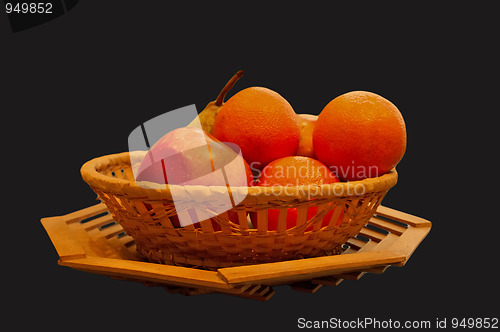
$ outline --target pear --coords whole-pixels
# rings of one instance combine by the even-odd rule
[[[212,134],[214,123],[218,113],[224,103],[224,99],[229,90],[233,87],[237,80],[241,78],[244,74],[243,70],[239,70],[227,83],[218,96],[216,100],[209,103],[207,105],[202,112],[198,115],[199,121],[203,130],[208,133]],[[187,127],[199,127],[197,119],[194,119]]]
[[[296,155],[300,156],[304,156],[314,158],[313,137],[313,133],[314,129],[318,116],[309,114],[298,114],[297,120],[299,124],[300,132],[300,137],[299,146]]]

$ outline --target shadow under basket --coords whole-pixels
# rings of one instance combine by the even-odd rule
[[[152,262],[173,265],[214,269],[224,267],[263,263],[338,254],[342,252],[342,246],[348,239],[357,235],[374,214],[388,190],[397,183],[397,171],[393,170],[379,177],[356,181],[322,185],[282,187],[230,187],[232,197],[245,197],[242,201],[230,210],[219,214],[221,202],[227,202],[229,194],[227,186],[198,186],[158,185],[135,182],[129,152],[98,157],[82,165],[81,172],[83,178],[107,206],[113,217],[136,242],[138,252]],[[189,215],[183,208],[187,209],[194,204],[197,210],[201,210],[212,218],[180,228],[178,214]],[[287,229],[287,211],[296,207],[296,226]],[[268,218],[271,214],[278,219],[271,228]]]

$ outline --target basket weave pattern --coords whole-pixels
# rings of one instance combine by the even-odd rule
[[[249,187],[247,197],[233,209],[198,224],[175,228],[173,220],[177,214],[172,196],[173,191],[193,201],[202,196],[204,204],[218,204],[217,195],[227,194],[226,187],[178,186],[165,186],[161,189],[148,189],[140,187],[134,181],[129,152],[92,159],[81,168],[83,178],[107,206],[115,219],[136,242],[138,251],[152,262],[185,266],[192,266],[214,269],[222,267],[269,262],[336,254],[342,252],[342,246],[349,238],[358,234],[375,212],[387,192],[397,181],[397,174],[395,170],[379,177],[361,181],[323,185],[312,188],[288,187],[286,191],[278,187]],[[297,227],[285,229],[287,208],[298,208]],[[268,209],[278,209],[279,213],[277,230],[267,230]],[[309,206],[318,206],[317,213],[311,220],[306,220]],[[333,213],[328,226],[322,227],[323,219],[333,209]],[[253,228],[249,223],[250,215],[258,220],[258,228]],[[362,194],[358,195],[358,188],[363,188]],[[342,218],[340,225],[336,225],[338,218]]]

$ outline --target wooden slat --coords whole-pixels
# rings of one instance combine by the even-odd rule
[[[135,244],[135,240],[129,235],[126,235],[119,238],[118,239],[119,242],[123,244],[122,245],[128,248],[129,247],[134,244]]]
[[[346,280],[359,280],[367,272],[361,271],[355,271],[357,272],[346,273],[336,274],[335,277]]]
[[[377,243],[375,247],[372,247],[368,246],[364,247],[359,251],[371,250],[384,251],[388,251],[388,248],[391,248],[393,244],[399,241],[400,237],[392,233],[389,233],[381,242]],[[374,241],[370,241],[372,245]]]
[[[348,238],[347,244],[353,248],[348,250],[351,250],[353,249],[357,251],[361,249],[361,248],[367,243],[363,241],[355,238],[350,238],[349,240]]]
[[[405,256],[405,260],[398,265],[404,265],[413,253],[418,246],[423,240],[430,231],[430,227],[411,227],[400,236],[396,241],[392,241],[382,242],[377,246],[377,250],[397,252]]]
[[[111,225],[110,225],[100,229],[101,234],[107,239],[111,239],[110,238],[115,236],[120,233],[123,232],[123,229],[120,224],[116,223]]]
[[[369,224],[370,224],[385,230],[399,236],[403,234],[407,229],[407,228],[390,222],[376,217],[372,217],[369,222]]]
[[[237,289],[229,285],[217,276],[217,272],[151,263],[96,257],[88,257],[81,259],[74,259],[69,261],[61,262],[61,265],[68,266],[76,269],[80,269],[97,273],[145,280],[183,286],[188,285],[192,287],[202,287],[227,291],[232,291],[241,293],[242,289]]]
[[[273,288],[266,286],[259,285],[255,285],[248,290],[239,294],[230,294],[234,296],[265,302],[266,301],[267,301],[275,294],[275,290]]]
[[[320,284],[326,286],[336,286],[340,284],[344,279],[338,278],[335,276],[328,276],[326,277],[311,279],[311,282],[315,284]]]
[[[312,281],[300,281],[302,282],[297,282],[290,285],[290,286],[293,290],[305,292],[310,293],[314,293],[320,289],[323,285],[322,284],[314,283],[310,282]]]
[[[206,289],[201,289],[186,287],[178,286],[174,286],[156,283],[143,283],[147,285],[146,286],[150,287],[154,287],[161,286],[168,292],[172,294],[181,294],[187,296],[199,295],[204,294],[209,294],[214,293],[214,291]]]
[[[365,272],[369,273],[380,274],[384,272],[388,269],[390,265],[384,265],[386,266],[381,266],[368,269],[367,268]]]
[[[108,214],[103,216],[89,221],[82,224],[83,228],[86,230],[88,230],[102,226],[114,221],[111,214]]]
[[[364,252],[366,253],[347,254],[312,258],[301,260],[296,260],[247,266],[232,267],[219,269],[218,274],[221,278],[230,284],[235,284],[249,282],[261,283],[270,281],[274,283],[281,280],[286,281],[293,276],[299,276],[305,280],[334,274],[343,272],[350,269],[355,269],[362,266],[368,268],[383,265],[398,263],[405,259],[404,255],[391,252]]]
[[[365,243],[365,245],[358,250],[357,249],[357,253],[363,252],[378,251],[377,247],[380,242],[371,240],[369,242]]]
[[[86,255],[85,251],[79,244],[72,234],[72,233],[65,221],[67,220],[63,217],[50,217],[48,218],[43,218],[41,222],[48,234],[51,239],[54,246],[59,256],[61,261],[64,261],[74,259],[84,258]]]
[[[422,218],[396,210],[383,206],[379,206],[376,212],[376,214],[401,222],[408,224],[414,227],[431,227],[431,222]]]
[[[373,230],[366,228],[362,228],[359,234],[368,238],[373,241],[378,242],[382,241],[385,237],[385,234],[382,234]]]
[[[78,222],[85,219],[108,211],[107,207],[104,203],[101,203],[94,205],[65,215],[64,214],[64,218],[69,222],[67,223],[74,222]]]

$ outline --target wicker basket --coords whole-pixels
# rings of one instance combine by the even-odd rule
[[[151,262],[212,269],[216,268],[336,254],[342,252],[342,245],[361,230],[371,218],[387,192],[397,181],[397,174],[395,170],[376,178],[370,178],[365,180],[308,187],[258,187],[245,188],[248,192],[245,199],[228,213],[223,213],[196,225],[177,227],[174,221],[177,213],[172,196],[174,192],[178,203],[178,197],[184,197],[188,200],[198,200],[204,204],[216,204],[222,194],[227,195],[227,187],[183,186],[165,186],[153,189],[144,188],[135,183],[129,152],[98,157],[82,165],[81,173],[83,178],[108,207],[114,218],[136,242],[138,251]],[[287,208],[298,207],[297,226],[289,229],[285,227]],[[279,211],[277,229],[272,231],[267,229],[268,209],[272,208]],[[309,206],[318,206],[317,213],[311,220],[306,220]],[[323,225],[323,219],[333,209],[328,227]],[[252,228],[249,215],[257,220],[258,228]]]

